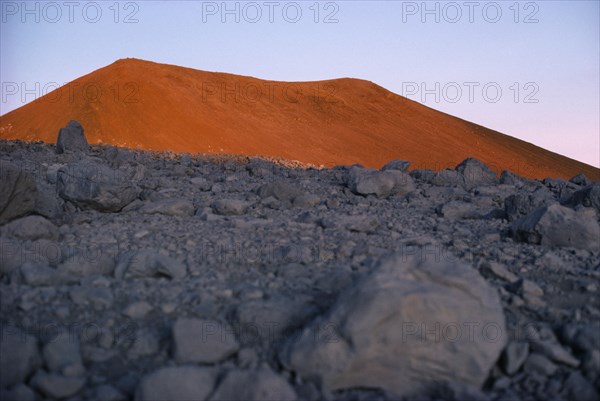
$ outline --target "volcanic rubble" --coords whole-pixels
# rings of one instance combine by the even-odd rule
[[[409,162],[393,161],[380,170],[349,165],[326,169],[244,156],[175,154],[87,144],[81,125],[73,121],[59,133],[58,145],[0,140],[0,316],[1,330],[0,399],[191,400],[598,400],[600,387],[600,185],[581,175],[569,179],[529,180],[507,171],[498,176],[476,159],[467,159],[453,170],[408,170]]]

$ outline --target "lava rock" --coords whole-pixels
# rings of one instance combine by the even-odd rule
[[[166,277],[172,279],[180,279],[185,277],[187,273],[187,269],[185,265],[170,257],[151,250],[143,250],[139,251],[133,251],[127,252],[119,256],[118,262],[114,272],[116,279],[121,280],[126,279]]]
[[[2,328],[2,335],[0,338],[0,388],[8,388],[25,381],[29,375],[41,365],[41,361],[36,338],[15,327],[8,325]]]
[[[583,210],[575,211],[557,204],[539,208],[535,211],[515,222],[511,228],[514,238],[518,241],[547,246],[558,246],[571,247],[596,251],[600,250],[600,228],[593,211]]]
[[[145,204],[139,210],[140,212],[148,214],[161,214],[169,216],[190,216],[194,215],[194,206],[192,202],[186,199],[176,198],[178,199],[165,199]]]
[[[297,396],[294,390],[287,381],[276,374],[268,367],[261,367],[260,369],[254,370],[244,370],[236,369],[229,372],[211,396],[209,401],[227,401],[234,400],[257,401],[293,401],[297,400]]]
[[[487,165],[475,158],[467,158],[456,167],[456,171],[462,175],[464,179],[464,185],[467,190],[478,186],[493,185],[497,183],[496,173],[490,169],[489,169]]]
[[[220,215],[241,215],[245,213],[250,205],[250,203],[242,200],[228,199],[221,199],[214,202],[212,206],[216,213]]]
[[[34,177],[24,169],[17,165],[9,162],[1,161],[0,164],[0,224],[4,224],[9,221],[15,218],[26,215],[34,210],[37,193],[37,189]]]
[[[393,195],[398,195],[403,196],[413,191],[415,187],[413,180],[409,175],[401,171],[395,170],[378,171],[373,169],[354,167],[350,171],[348,177],[348,188],[353,192],[360,195],[374,195],[378,197],[387,197]]]
[[[403,172],[407,172],[411,164],[411,162],[410,161],[398,160],[393,160],[384,165],[381,169],[382,171],[391,170],[398,170]]]
[[[68,122],[67,127],[59,129],[59,131],[56,146],[56,153],[61,154],[67,152],[78,152],[87,153],[89,150],[89,146],[86,138],[84,134],[84,130],[79,122],[72,120]]]
[[[57,189],[60,196],[83,209],[93,209],[103,212],[117,212],[137,198],[141,191],[132,181],[132,177],[124,171],[111,168],[89,160],[86,160],[71,164],[60,168],[57,174]]]
[[[215,321],[185,318],[180,318],[175,323],[173,327],[174,351],[174,357],[178,363],[214,363],[225,359],[234,354],[239,349],[239,345],[236,339],[233,330],[228,326]]]
[[[472,267],[447,261],[438,262],[400,254],[385,260],[379,267],[352,288],[343,293],[328,314],[316,320],[282,350],[281,359],[284,365],[306,378],[318,377],[326,390],[331,391],[358,387],[379,388],[401,398],[429,392],[445,381],[466,383],[480,388],[499,356],[506,342],[504,315],[497,294]],[[465,332],[469,323],[477,327],[468,337]]]
[[[0,233],[5,236],[17,238],[21,240],[28,240],[35,241],[41,239],[45,239],[54,241],[58,240],[59,233],[58,228],[44,217],[32,215],[14,220],[1,228]]]
[[[206,400],[213,388],[216,380],[216,373],[213,369],[194,366],[183,366],[179,367],[165,367],[158,370],[143,377],[137,389],[134,400],[139,401],[189,400],[200,401]]]

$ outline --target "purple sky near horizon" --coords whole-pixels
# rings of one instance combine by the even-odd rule
[[[27,2],[2,0],[1,4],[0,47],[1,115],[22,106],[51,89],[109,64],[120,58],[133,57],[209,71],[218,71],[282,81],[301,81],[348,77],[367,79],[397,93],[436,109],[485,126],[600,168],[600,1],[443,1],[320,1],[295,2],[283,1],[231,2],[189,1]]]

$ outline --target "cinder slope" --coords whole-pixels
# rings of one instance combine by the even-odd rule
[[[529,178],[557,177],[568,178],[582,172],[595,180],[600,180],[600,170],[525,142],[437,111],[397,95],[371,82],[348,78],[315,82],[275,82],[228,74],[207,72],[135,59],[124,59],[82,77],[0,118],[0,139],[40,140],[55,143],[58,129],[71,119],[79,120],[84,126],[89,143],[108,143],[121,146],[154,150],[275,156],[325,166],[359,163],[378,168],[393,158],[413,161],[413,168],[441,169],[455,166],[466,157],[476,157],[498,171],[508,169]]]

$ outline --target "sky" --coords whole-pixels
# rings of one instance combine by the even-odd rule
[[[2,1],[0,33],[0,80],[2,84],[0,115],[22,106],[52,89],[122,58],[132,57],[204,70],[224,72],[282,81],[307,81],[346,77],[363,78],[433,108],[479,124],[600,168],[600,1],[590,1],[298,1],[215,2],[207,1],[54,1]]]

